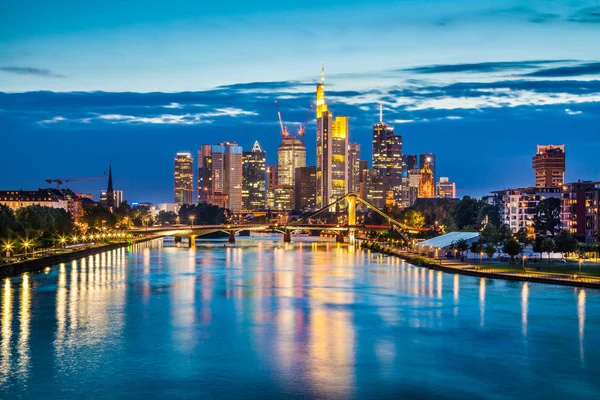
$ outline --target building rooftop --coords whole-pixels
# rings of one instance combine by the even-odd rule
[[[417,247],[426,248],[424,247],[441,248],[445,248],[450,246],[451,244],[463,239],[469,241],[473,241],[479,238],[480,235],[479,232],[451,232],[446,234],[430,239],[424,241],[417,244]]]

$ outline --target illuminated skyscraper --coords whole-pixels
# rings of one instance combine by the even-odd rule
[[[246,210],[258,210],[265,209],[266,205],[266,194],[265,187],[266,169],[265,165],[266,159],[266,153],[260,147],[259,143],[255,141],[252,151],[243,153],[243,185],[242,189],[243,207]]]
[[[456,198],[456,183],[450,182],[448,177],[439,177],[439,181],[436,185],[436,192],[438,198],[449,198],[453,199]]]
[[[533,168],[535,171],[537,187],[562,186],[564,182],[565,162],[565,145],[538,145],[536,154],[533,158]]]
[[[174,160],[175,164],[174,169],[174,202],[180,205],[188,204],[193,204],[193,158],[190,153],[181,153],[177,153],[177,154]]]
[[[211,146],[212,160],[212,194],[211,203],[227,208],[234,212],[242,210],[242,170],[243,172],[242,161],[243,151],[241,146],[234,142],[222,142],[217,145]]]
[[[295,209],[302,211],[314,211],[316,206],[315,200],[316,194],[316,166],[309,166],[296,169],[295,182],[296,180],[294,193],[295,197]]]
[[[334,119],[325,102],[324,85],[324,68],[323,66],[321,83],[317,85],[316,101],[317,141],[316,157],[317,165],[317,191],[316,200],[318,209],[345,195],[348,191],[349,186],[348,171],[348,146],[349,126],[347,117],[338,116]]]
[[[198,160],[197,183],[197,201],[200,203],[208,203],[212,195],[212,156],[211,145],[204,144],[198,152]]]
[[[385,204],[389,192],[392,192],[394,198],[397,202],[401,202],[403,193],[402,186],[402,172],[403,168],[402,149],[402,136],[394,134],[394,127],[390,126],[383,122],[382,115],[382,107],[380,104],[380,120],[377,124],[373,125],[373,138],[372,165],[374,173],[373,181],[380,179],[384,184],[380,188],[380,193],[374,197],[375,204]]]
[[[296,168],[305,167],[306,165],[306,147],[296,136],[290,135],[282,136],[282,141],[278,149],[278,185],[284,185],[293,186],[295,182],[295,174]]]
[[[350,143],[349,146],[348,156],[349,160],[348,164],[349,168],[349,191],[359,193],[360,191],[361,172],[360,159],[360,151],[361,149],[360,144],[354,143]]]
[[[419,168],[422,170],[425,166],[426,162],[427,163],[432,175],[433,181],[434,182],[435,182],[436,176],[436,158],[435,154],[431,153],[424,153],[426,154],[421,154],[419,157]],[[435,195],[435,183],[434,185],[434,197]],[[419,197],[421,197],[420,194]]]

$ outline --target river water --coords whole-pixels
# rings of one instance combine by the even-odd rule
[[[56,266],[39,274],[24,275],[1,282],[0,399],[299,398],[480,398],[501,399],[524,398],[557,399],[600,398],[600,291],[537,284],[510,282],[447,274],[412,266],[403,261],[332,243],[303,241],[285,245],[279,240],[260,238],[240,240],[233,247],[218,241],[199,242],[195,249],[154,241]]]

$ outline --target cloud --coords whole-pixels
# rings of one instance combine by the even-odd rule
[[[591,75],[600,74],[600,62],[595,62],[593,63],[587,63],[574,66],[566,66],[554,68],[549,68],[536,71],[526,74],[523,76],[534,77],[567,77],[576,76]]]
[[[535,60],[531,61],[511,61],[489,62],[476,63],[432,65],[409,68],[404,70],[405,71],[413,72],[423,74],[454,73],[460,72],[477,73],[483,73],[500,72],[510,70],[532,69],[540,67],[545,64],[549,64],[570,61],[568,60]]]
[[[569,115],[578,115],[582,114],[582,111],[578,111],[572,110],[568,108],[564,110],[566,111],[565,112]]]
[[[169,109],[178,109],[182,108],[180,104],[176,102],[172,102],[168,105],[164,105],[163,107]]]
[[[600,7],[588,7],[579,10],[570,16],[569,15],[568,21],[572,22],[581,23],[586,23],[593,24],[600,23]]]
[[[30,75],[43,77],[60,78],[64,78],[64,75],[57,74],[47,69],[43,69],[30,67],[3,66],[0,66],[0,72],[5,72],[23,75]]]

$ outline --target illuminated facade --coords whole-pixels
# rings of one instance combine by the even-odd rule
[[[348,153],[348,165],[349,169],[348,173],[349,181],[349,191],[358,193],[360,192],[361,170],[360,157],[361,149],[360,144],[354,143],[350,143]]]
[[[198,152],[197,188],[197,201],[200,203],[208,203],[210,198],[212,197],[212,154],[211,145],[203,145]]]
[[[372,165],[375,176],[371,179],[382,181],[377,182],[381,188],[377,195],[373,195],[373,200],[378,207],[385,206],[387,200],[391,191],[393,197],[397,202],[401,202],[404,197],[402,173],[403,168],[402,149],[402,136],[394,134],[394,127],[390,126],[383,122],[382,117],[382,109],[380,104],[380,121],[373,126],[372,153]]]
[[[418,194],[418,198],[434,198],[434,179],[433,174],[429,166],[429,161],[427,158],[421,171],[419,185]]]
[[[432,177],[434,184],[434,198],[436,191],[435,193],[436,170],[436,158],[435,154],[431,153],[424,153],[426,154],[421,154],[419,157],[419,168],[422,170],[427,162],[430,172],[431,170]]]
[[[278,149],[278,185],[284,185],[293,186],[295,181],[295,174],[296,168],[305,167],[306,165],[306,146],[295,136],[292,135],[282,136],[282,141]]]
[[[564,229],[568,230],[579,239],[588,243],[600,242],[600,182],[584,181],[569,183],[563,186],[563,195],[561,209],[561,221]]]
[[[439,177],[439,181],[436,185],[436,192],[438,198],[449,198],[453,199],[456,198],[456,183],[450,182],[448,177]]]
[[[295,200],[294,204],[296,210],[305,211],[312,211],[316,209],[316,166],[300,167],[296,170],[295,179],[295,186],[294,190]]]
[[[243,183],[242,188],[243,210],[261,210],[266,208],[266,193],[265,189],[266,167],[266,152],[261,149],[257,140],[254,144],[252,151],[243,153]]]
[[[536,154],[532,160],[532,166],[535,172],[536,184],[537,187],[555,186],[562,186],[564,182],[565,162],[565,145],[538,145]]]
[[[416,168],[415,169],[411,169],[407,172],[408,182],[407,186],[408,200],[408,205],[411,206],[414,204],[419,196],[419,186],[421,178],[421,170]]]
[[[348,144],[349,128],[348,117],[339,116],[334,119],[325,101],[324,86],[324,69],[321,82],[317,86],[316,100],[317,140],[316,158],[317,164],[317,191],[316,196],[317,208],[321,208],[346,194],[349,187],[348,170]]]
[[[188,204],[193,204],[193,158],[190,153],[177,153],[177,154],[174,160],[175,163],[174,168],[174,202],[180,205]],[[107,199],[109,197],[107,192]]]
[[[71,214],[71,218],[77,222],[83,213],[82,204],[82,198],[78,195],[70,194],[66,191],[61,191],[57,189],[39,189],[35,191],[14,190],[0,191],[0,203],[10,208],[15,211],[21,208],[36,205],[54,208],[60,208]]]
[[[212,168],[212,193],[209,202],[229,209],[233,212],[241,211],[242,207],[243,163],[243,148],[234,142],[222,142],[217,145],[211,146]]]

